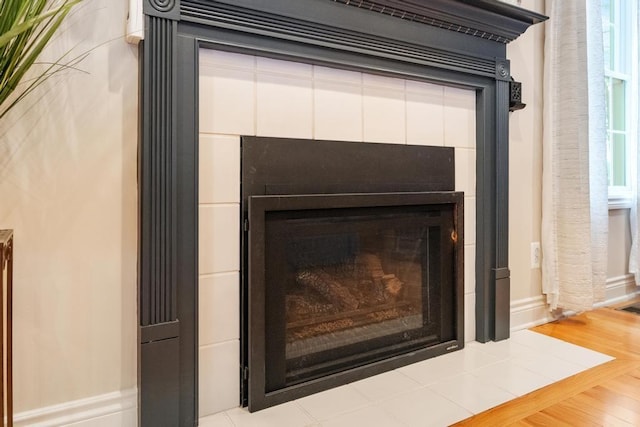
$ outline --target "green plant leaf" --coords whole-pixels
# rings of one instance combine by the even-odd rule
[[[0,35],[0,46],[4,46],[17,36],[27,31],[31,31],[41,22],[50,17],[57,15],[62,11],[70,9],[73,5],[66,5],[35,16],[16,25]]]
[[[76,66],[86,55],[82,55],[65,62],[68,52],[57,61],[53,62],[41,72],[27,82],[21,82],[25,77],[73,7],[84,0],[63,0],[51,2],[47,0],[0,0],[0,118],[44,81],[61,70]]]

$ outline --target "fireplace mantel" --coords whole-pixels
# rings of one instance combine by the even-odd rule
[[[484,342],[509,337],[508,203],[508,160],[509,62],[506,58],[506,44],[546,17],[497,0],[268,0],[144,0],[145,36],[141,48],[141,131],[139,163],[139,277],[141,426],[189,426],[197,424],[198,236],[198,54],[201,47],[289,60],[465,88],[476,91],[477,204],[476,303],[476,338]]]

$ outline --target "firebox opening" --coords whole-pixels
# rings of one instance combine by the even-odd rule
[[[267,371],[267,391],[272,391],[337,372],[344,369],[453,339],[455,322],[452,310],[442,313],[442,307],[451,307],[454,294],[450,281],[453,276],[452,263],[453,205],[417,205],[405,206],[321,210],[322,216],[315,211],[283,211],[266,213],[266,241],[271,248],[267,250],[265,266],[266,304],[274,310],[267,309],[266,329],[270,331],[284,331],[285,348],[269,337],[266,342],[266,366],[276,366],[284,351],[285,369],[284,376]]]
[[[313,193],[314,183],[307,178],[336,163],[332,158],[344,156],[343,148],[354,144],[313,141],[326,152],[321,156],[298,154],[282,156],[281,148],[293,154],[305,150],[308,144],[268,138],[248,138],[243,144],[243,198],[247,232],[244,241],[244,301],[245,333],[242,338],[245,351],[243,360],[248,376],[242,393],[252,411],[463,347],[463,193],[452,191],[453,162],[449,161],[451,171],[437,176],[444,184],[436,191],[402,191],[408,186],[429,187],[421,183],[430,172],[429,162],[418,166],[415,159],[404,164],[404,157],[412,154],[415,147],[405,152],[406,146],[380,147],[376,144],[360,144],[376,152],[399,151],[396,160],[383,158],[392,181],[394,169],[408,167],[420,171],[407,182],[398,183],[399,192],[375,192],[375,181],[367,192]],[[292,162],[312,171],[304,176],[289,177],[293,185],[273,185],[284,181],[269,181],[276,175],[282,175],[282,164]],[[439,161],[454,154],[444,147],[420,147],[429,150],[418,158]],[[351,175],[351,182],[362,182],[361,161],[351,158],[354,167],[337,175]],[[311,190],[310,194],[266,194],[274,188],[289,190],[296,185]],[[326,180],[335,179],[335,175],[328,173]],[[291,150],[293,142],[301,150]],[[326,188],[326,181],[317,185]]]

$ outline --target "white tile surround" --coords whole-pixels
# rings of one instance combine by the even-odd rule
[[[463,350],[421,362],[324,392],[253,413],[241,408],[235,408],[200,418],[200,427],[345,427],[363,426],[372,427],[439,427],[449,425],[515,398],[613,359],[609,356],[527,330],[514,333],[508,341],[486,343],[470,342]]]
[[[199,237],[199,412],[202,417],[238,406],[239,386],[238,374],[239,352],[239,301],[240,135],[248,135],[443,146],[455,147],[457,191],[465,191],[465,340],[475,341],[475,185],[476,163],[475,136],[475,92],[406,80],[210,50],[200,50]],[[264,412],[278,419],[279,411],[288,412],[292,424],[264,424],[269,425],[306,425],[295,420],[313,423],[313,403],[304,409],[288,403]],[[354,416],[382,420],[393,415],[367,411]],[[221,418],[242,425],[242,412],[231,412]],[[361,406],[365,408],[368,401],[360,390]],[[428,394],[436,391],[422,390]]]

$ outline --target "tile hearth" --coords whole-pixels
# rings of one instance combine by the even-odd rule
[[[372,427],[415,426],[443,426],[451,424],[613,359],[609,356],[530,331],[524,330],[513,333],[509,340],[484,344],[470,341],[463,350],[425,361],[254,413],[250,413],[244,408],[237,408],[199,419],[200,427],[300,427],[304,426],[329,427],[364,425]]]

